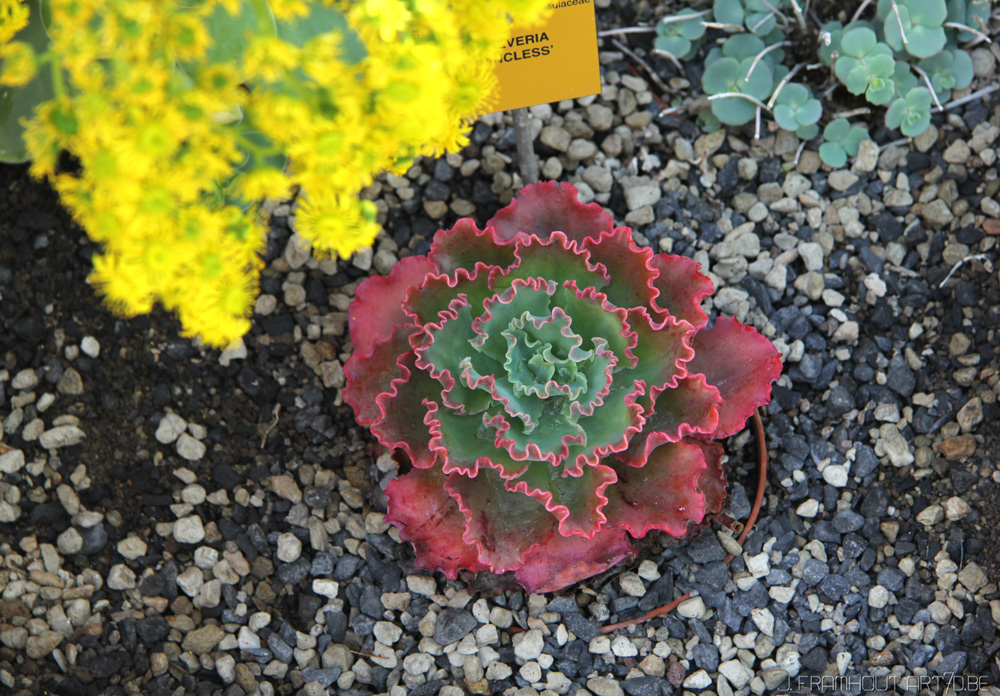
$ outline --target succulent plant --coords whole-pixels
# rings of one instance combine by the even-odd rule
[[[863,125],[851,125],[847,118],[839,118],[831,122],[824,128],[823,135],[825,142],[819,147],[819,155],[823,162],[832,167],[837,168],[843,167],[846,163],[848,155],[853,157],[857,155],[860,142],[868,138],[868,131]]]
[[[687,8],[680,11],[676,16],[663,18],[657,25],[654,46],[657,50],[663,51],[679,59],[691,58],[700,46],[700,40],[706,31],[702,21],[702,13]]]
[[[748,95],[751,99],[740,97],[713,100],[712,112],[720,122],[729,125],[741,125],[753,119],[758,107],[756,103],[768,98],[773,88],[774,80],[771,67],[764,59],[755,64],[753,58],[749,57],[740,60],[733,57],[721,57],[707,66],[702,78],[703,88],[709,95],[732,94]]]
[[[777,28],[778,12],[783,4],[784,0],[715,0],[713,7],[714,16],[717,21],[725,24],[745,26],[747,30],[759,36],[766,36]]]
[[[810,139],[818,133],[817,123],[822,115],[822,107],[820,103],[804,85],[796,83],[786,83],[776,97],[773,112],[776,121],[780,127],[794,132],[803,139]]]
[[[953,25],[963,25],[976,31],[988,33],[988,23],[991,6],[991,0],[947,0],[947,22]],[[977,34],[972,31],[959,29],[955,37],[956,42],[963,43],[977,38]],[[946,31],[953,31],[955,27],[946,27]]]
[[[409,469],[387,484],[388,519],[415,548],[417,565],[455,577],[459,569],[511,572],[529,592],[554,591],[613,566],[633,551],[633,540],[657,529],[679,538],[722,507],[726,486],[717,439],[737,432],[756,406],[766,403],[782,365],[772,344],[750,327],[721,316],[710,329],[698,303],[714,289],[692,260],[636,248],[628,228],[616,226],[597,204],[579,205],[573,186],[551,182],[528,186],[481,230],[468,218],[436,235],[428,255],[403,258],[386,277],[371,277],[359,285],[348,315],[354,352],[345,365],[344,399],[384,445],[395,450]]]
[[[931,120],[930,112],[932,101],[932,96],[929,90],[923,87],[916,87],[894,101],[886,112],[885,119],[886,126],[890,128],[899,128],[903,135],[910,137],[918,136],[926,130]]]
[[[895,94],[895,86],[893,80],[896,62],[888,45],[878,42],[875,32],[866,27],[858,27],[843,32],[840,41],[840,55],[834,66],[834,71],[837,77],[852,94],[865,94],[867,101],[877,105],[883,105],[891,101]]]
[[[886,43],[897,51],[904,51],[918,58],[927,58],[939,52],[945,47],[947,38],[943,25],[947,20],[948,9],[944,0],[880,0],[878,6],[878,16],[883,19],[883,25]]]
[[[950,100],[952,89],[962,89],[970,85],[974,74],[972,59],[964,50],[957,49],[952,51],[946,50],[919,62],[918,67],[926,72],[938,99],[942,103]]]

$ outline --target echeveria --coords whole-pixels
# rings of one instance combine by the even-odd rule
[[[405,455],[404,473],[387,485],[388,519],[415,548],[417,565],[455,577],[459,569],[511,572],[528,591],[554,591],[609,568],[633,552],[633,539],[657,529],[678,537],[720,510],[727,491],[718,439],[739,431],[755,407],[766,403],[781,367],[777,350],[751,327],[721,316],[710,329],[698,302],[714,289],[692,260],[635,247],[629,228],[617,227],[599,205],[579,205],[572,185],[549,183],[528,186],[481,231],[470,218],[437,233],[428,255],[403,258],[388,275],[369,278],[359,285],[349,312],[354,353],[345,366],[345,400],[383,445]]]

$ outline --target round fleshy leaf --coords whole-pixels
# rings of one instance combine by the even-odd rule
[[[810,97],[799,109],[796,114],[796,118],[800,126],[812,125],[818,122],[822,114],[822,106],[819,100]]]
[[[725,24],[742,25],[745,16],[742,2],[739,0],[715,0],[713,7],[713,14],[717,22]]]
[[[776,121],[781,128],[788,130],[796,130],[799,125],[796,116],[796,112],[789,106],[785,104],[780,104],[775,106],[773,113]]]
[[[875,46],[877,42],[877,38],[874,32],[867,28],[862,27],[843,32],[841,39],[841,49],[845,54],[856,58],[860,58],[868,54]]]
[[[919,58],[927,58],[939,52],[945,47],[947,40],[945,30],[939,26],[914,26],[907,35],[908,42],[906,46],[907,53]]]
[[[681,21],[676,23],[679,27],[678,31],[680,35],[689,40],[694,41],[704,36],[706,29],[703,23],[700,14],[694,10],[689,8],[685,8],[678,12],[678,16],[691,16],[691,19]]]
[[[974,69],[971,57],[965,50],[956,49],[952,54],[952,62],[950,72],[955,81],[952,89],[964,89],[970,85],[974,74]]]
[[[687,364],[691,374],[704,373],[708,383],[718,389],[724,403],[719,408],[719,424],[711,438],[727,437],[738,432],[756,407],[767,404],[771,394],[771,383],[779,378],[782,367],[780,355],[771,342],[752,328],[728,317],[719,317],[712,328],[699,330],[694,339],[695,357]]]
[[[722,49],[724,55],[728,57],[732,57],[736,59],[740,62],[748,58],[753,58],[766,48],[766,43],[759,37],[753,34],[745,33],[731,35],[724,43]]]
[[[736,58],[726,57],[714,62],[706,68],[702,78],[703,88],[706,93],[713,95],[730,91],[741,77],[740,63]]]
[[[948,10],[945,0],[898,0],[902,3],[910,10],[911,20],[914,24],[926,26],[940,26],[947,20]]]
[[[858,155],[859,146],[861,141],[869,139],[867,127],[861,125],[856,125],[851,127],[846,136],[840,142],[849,156],[854,157]]]
[[[823,134],[828,141],[838,141],[847,136],[850,129],[850,124],[847,118],[839,118],[830,122],[826,127]]]
[[[760,100],[764,100],[769,97],[774,86],[773,71],[770,65],[763,60],[754,65],[752,59],[745,59],[741,65],[742,72],[741,79],[744,83],[740,86],[741,91]]]
[[[837,142],[826,141],[820,145],[819,152],[820,157],[824,163],[831,167],[836,169],[841,168],[846,164],[847,158],[847,154],[843,147]]]
[[[905,4],[897,3],[893,9],[890,9],[884,19],[883,26],[885,41],[894,51],[902,51],[907,50],[902,38],[904,31],[907,35],[909,41],[909,34],[913,27],[910,18],[909,10]]]
[[[691,51],[693,46],[691,41],[681,36],[658,36],[654,42],[654,49],[665,52],[677,58],[683,58]]]
[[[807,141],[813,139],[819,132],[819,128],[817,124],[810,124],[808,125],[801,126],[795,131],[797,136],[802,140],[806,140]]]

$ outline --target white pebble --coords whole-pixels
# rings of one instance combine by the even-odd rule
[[[172,443],[185,431],[187,424],[185,420],[178,415],[168,410],[160,421],[155,434],[157,441],[163,444],[168,444]]]
[[[191,515],[177,520],[174,524],[173,531],[173,535],[176,540],[181,543],[193,544],[201,542],[205,536],[205,532],[202,520],[198,515]]]
[[[146,554],[147,548],[147,544],[139,538],[135,536],[129,536],[122,540],[117,545],[117,549],[120,555],[129,560],[134,560]]]
[[[278,539],[277,548],[277,558],[286,563],[292,563],[300,557],[302,549],[302,543],[293,533],[287,532],[281,534]]]
[[[317,578],[313,580],[312,587],[313,590],[316,594],[330,598],[336,598],[339,591],[339,582],[327,579]]]
[[[97,358],[100,353],[100,345],[97,339],[92,336],[86,336],[81,341],[80,348],[83,353],[92,358]]]
[[[178,437],[176,444],[177,453],[183,458],[189,461],[196,461],[201,459],[206,453],[206,445],[185,432]]]
[[[136,577],[133,571],[124,564],[115,564],[108,573],[107,584],[108,588],[121,591],[122,590],[133,589],[136,585]]]
[[[513,640],[514,653],[518,657],[526,661],[537,659],[542,652],[544,645],[544,640],[541,631],[537,629],[533,629],[514,635]]]

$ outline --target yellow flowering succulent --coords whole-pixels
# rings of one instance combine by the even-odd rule
[[[484,110],[494,86],[490,67],[510,28],[507,12],[528,23],[545,13],[545,0],[50,0],[44,21],[35,2],[0,0],[0,107],[6,99],[12,115],[0,128],[0,161],[31,160],[31,174],[50,179],[72,215],[101,247],[91,278],[114,310],[128,316],[148,312],[156,302],[178,314],[186,334],[223,347],[248,331],[267,230],[258,205],[263,197],[282,198],[299,191],[298,230],[318,253],[345,256],[372,244],[379,230],[373,204],[357,196],[381,170],[405,171],[416,157],[463,147],[471,118]],[[65,149],[81,164],[72,173],[58,169],[58,154]]]

